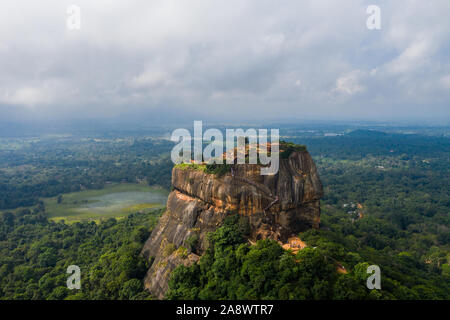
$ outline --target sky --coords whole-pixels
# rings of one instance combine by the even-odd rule
[[[310,0],[270,0],[152,0],[38,1],[2,0],[0,15],[0,121],[4,122],[73,119],[157,119],[161,121],[175,119],[218,120],[338,119],[385,120],[418,119],[448,121],[450,117],[450,0],[388,0]],[[369,4],[380,7],[381,29],[369,30],[365,24],[370,15],[366,11]],[[80,29],[68,28],[68,21],[73,22],[73,13],[66,12],[71,4],[80,7]]]

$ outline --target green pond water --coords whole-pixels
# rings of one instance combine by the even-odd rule
[[[110,213],[113,211],[119,211],[128,207],[141,204],[148,204],[165,205],[167,200],[167,195],[163,192],[153,191],[149,192],[133,191],[129,191],[125,192],[119,192],[85,198],[88,202],[81,205],[76,210],[80,212],[106,213]]]

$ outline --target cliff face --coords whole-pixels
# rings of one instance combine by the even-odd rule
[[[269,238],[282,242],[301,231],[311,228],[318,228],[320,219],[320,209],[319,200],[322,195],[322,186],[313,161],[307,151],[295,151],[286,159],[280,159],[280,167],[277,175],[267,176],[260,175],[260,166],[248,164],[234,165],[230,172],[220,177],[197,169],[175,167],[172,172],[172,180],[173,190],[168,197],[167,209],[144,246],[142,253],[149,260],[154,259],[144,281],[146,288],[155,296],[161,299],[167,290],[170,273],[178,264],[188,265],[197,261],[207,247],[207,234],[219,227],[227,215],[236,213],[248,217],[250,228],[250,240]]]

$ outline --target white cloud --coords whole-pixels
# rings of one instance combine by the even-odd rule
[[[333,91],[350,95],[354,95],[361,92],[365,90],[365,88],[360,82],[360,80],[363,75],[363,73],[359,70],[355,70],[340,77],[336,80],[336,84],[334,89],[333,90]]]
[[[133,87],[151,87],[159,85],[169,85],[171,81],[168,75],[163,71],[147,71],[143,73],[142,73],[136,77],[135,77],[130,81],[130,85]]]
[[[394,108],[397,115],[411,114],[411,105],[421,104],[420,112],[440,116],[449,115],[448,102],[450,98],[448,87],[450,22],[445,12],[450,12],[449,0],[422,1],[406,0],[401,2],[381,0],[382,30],[370,31],[366,29],[366,0],[339,2],[332,0],[286,0],[281,7],[276,1],[256,0],[231,0],[226,2],[213,0],[97,1],[80,0],[76,3],[81,9],[81,31],[71,31],[66,28],[66,7],[74,3],[68,0],[34,2],[18,0],[4,3],[0,12],[0,61],[8,62],[0,65],[0,116],[6,116],[12,106],[37,106],[36,110],[42,113],[70,116],[82,114],[98,116],[125,113],[131,114],[175,107],[189,114],[195,112],[206,117],[216,113],[233,118],[237,109],[243,117],[288,115],[293,117],[306,115],[329,116],[338,106],[342,117],[349,114],[365,117],[369,108],[391,116]],[[34,116],[29,111],[23,116]]]
[[[396,74],[401,74],[413,71],[421,67],[428,62],[432,54],[430,41],[427,39],[421,39],[412,43],[395,59],[387,64],[386,68],[389,73]]]
[[[22,105],[30,107],[51,102],[51,97],[48,92],[47,92],[41,88],[26,87],[22,87],[10,92],[4,92],[0,97],[0,98],[3,103],[17,105]]]
[[[450,90],[450,74],[448,75],[447,75],[441,78],[440,81],[441,85],[446,89]]]

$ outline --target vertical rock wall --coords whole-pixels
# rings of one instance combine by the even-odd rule
[[[219,227],[227,215],[236,214],[247,216],[250,223],[250,237],[254,240],[269,238],[283,242],[300,232],[312,228],[318,228],[320,220],[320,199],[323,193],[321,183],[314,162],[307,151],[294,152],[286,159],[280,159],[280,167],[277,175],[267,176],[260,175],[260,166],[248,164],[234,165],[234,172],[225,174],[221,177],[191,168],[173,168],[172,179],[173,190],[168,197],[167,209],[144,246],[142,253],[152,263],[144,282],[147,289],[156,297],[162,299],[167,291],[171,271],[179,264],[189,265],[197,261],[206,248],[208,233]],[[198,239],[191,253],[186,248],[194,238]]]

